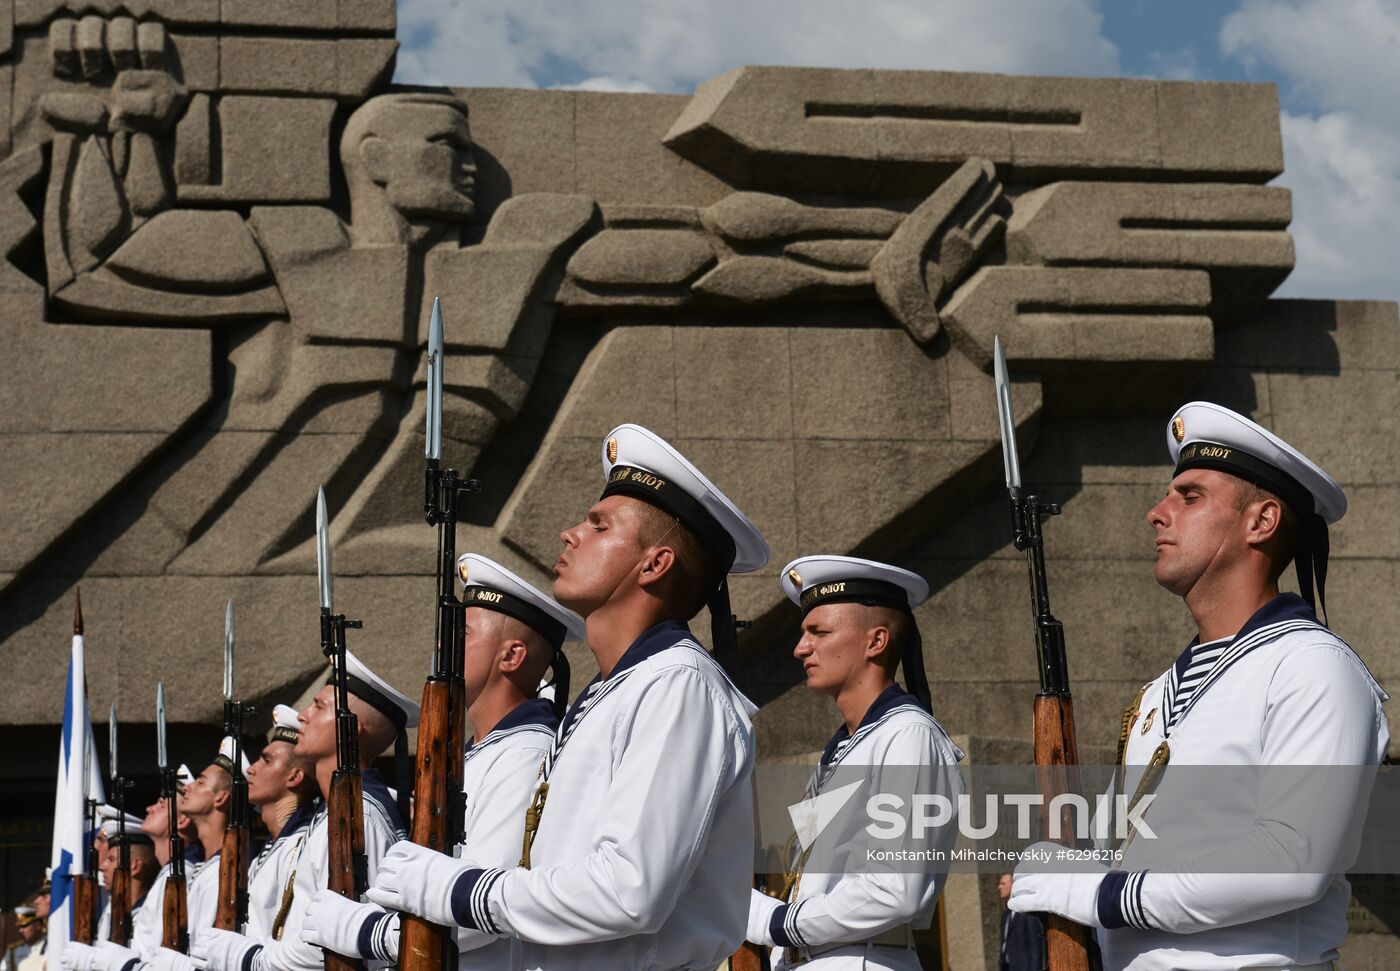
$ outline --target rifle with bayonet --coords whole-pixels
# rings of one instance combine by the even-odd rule
[[[90,945],[94,942],[98,922],[99,900],[97,876],[99,870],[95,840],[99,823],[97,819],[97,800],[91,796],[91,761],[92,757],[90,733],[84,732],[81,756],[82,797],[84,817],[84,872],[72,877],[73,911],[73,941]],[[74,636],[84,635],[80,596],[75,598]]]
[[[440,301],[434,298],[428,343],[424,513],[428,524],[437,529],[436,637],[432,671],[425,684],[418,733],[413,818],[409,836],[413,842],[449,854],[463,836],[464,811],[463,776],[466,723],[464,671],[465,628],[464,605],[455,595],[457,502],[461,494],[479,489],[477,481],[460,479],[455,469],[441,467],[444,343],[444,332]],[[400,967],[403,971],[453,971],[458,964],[455,931],[406,913],[401,916]]]
[[[1040,687],[1034,703],[1034,758],[1038,785],[1042,795],[1042,832],[1062,832],[1066,843],[1072,846],[1075,829],[1069,817],[1068,800],[1058,830],[1049,826],[1049,808],[1061,794],[1079,792],[1078,753],[1063,627],[1050,610],[1041,526],[1044,519],[1062,512],[1060,506],[1023,491],[1008,373],[1000,339],[994,339],[994,372],[1006,485],[1009,493],[1014,546],[1025,554],[1028,568]],[[1088,928],[1051,913],[1045,917],[1046,933],[1045,964],[1049,971],[1086,971],[1097,966],[1097,954]]]
[[[368,884],[363,820],[362,780],[359,762],[357,717],[348,706],[345,630],[362,628],[362,622],[333,613],[332,577],[327,515],[324,490],[319,489],[317,499],[316,521],[321,643],[322,651],[332,663],[335,706],[337,766],[326,797],[328,834],[328,889],[357,902]],[[324,971],[362,971],[364,965],[359,961],[324,950]]]
[[[188,908],[184,842],[179,833],[178,820],[176,769],[171,765],[168,757],[165,706],[163,683],[158,683],[157,696],[157,760],[161,781],[160,797],[166,801],[168,817],[169,873],[164,887],[162,905],[162,947],[184,953],[188,953]]]
[[[110,778],[118,823],[117,841],[118,851],[118,864],[112,871],[110,888],[111,920],[108,940],[123,946],[128,946],[132,935],[131,864],[130,847],[127,841],[125,791],[131,782],[120,775],[118,759],[117,708],[112,703],[109,715],[109,730]]]
[[[217,903],[214,928],[239,932],[247,921],[248,893],[247,889],[250,846],[250,825],[247,782],[242,770],[242,734],[243,704],[233,698],[234,639],[233,600],[229,599],[226,612],[224,658],[224,735],[232,740],[231,763],[228,770],[231,776],[230,812],[221,848]]]

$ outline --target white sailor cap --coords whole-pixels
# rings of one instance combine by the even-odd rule
[[[770,548],[754,524],[713,483],[671,445],[647,429],[633,424],[623,424],[612,430],[602,444],[602,463],[606,481],[603,497],[619,494],[647,501],[678,517],[716,556],[725,573],[750,573],[763,567],[770,557]]]
[[[1216,404],[1197,401],[1181,406],[1167,424],[1166,436],[1176,475],[1196,467],[1221,471],[1267,489],[1285,502],[1300,519],[1292,552],[1302,597],[1326,618],[1325,591],[1330,544],[1327,526],[1342,518],[1348,506],[1344,492],[1330,475],[1279,437],[1245,417]]]
[[[503,613],[524,623],[539,633],[557,649],[566,640],[581,641],[585,636],[585,626],[581,616],[564,607],[506,568],[486,557],[473,553],[466,553],[459,557],[457,565],[458,575],[463,584],[462,600],[466,607],[479,607]]]
[[[859,603],[872,606],[883,606],[910,613],[928,598],[929,586],[923,578],[908,570],[871,560],[841,555],[812,555],[793,560],[783,570],[781,585],[787,596],[800,607],[803,616],[816,607],[828,603]],[[921,636],[916,622],[911,622],[903,645],[900,660],[908,690],[926,710],[931,711],[931,693],[924,665]]]
[[[123,815],[125,819],[125,827],[128,832],[139,829],[144,819],[128,813],[123,813],[115,807],[108,804],[103,804],[98,807],[98,814],[101,819],[100,828],[104,836],[110,839],[121,832],[122,819]]]
[[[241,773],[245,775],[249,767],[249,761],[245,752],[232,736],[225,736],[220,743],[218,753],[212,763],[217,765],[232,776],[235,751],[237,751],[239,765]]]
[[[544,594],[509,570],[490,559],[473,553],[466,553],[458,559],[458,575],[464,586],[462,598],[465,607],[478,607],[503,613],[524,623],[542,635],[554,648],[551,666],[553,677],[548,683],[548,691],[541,690],[538,695],[552,703],[557,717],[564,718],[570,692],[570,666],[561,646],[565,640],[583,640],[587,631],[581,617]]]
[[[784,568],[781,583],[785,594],[806,613],[819,604],[830,602],[862,602],[909,610],[926,600],[929,593],[928,584],[923,578],[908,570],[870,560],[840,555],[814,555],[795,559]]]
[[[349,692],[387,717],[402,734],[403,729],[417,727],[420,713],[420,706],[371,670],[348,649],[345,654],[347,688]],[[330,684],[334,682],[333,670],[325,683]]]
[[[270,740],[288,742],[294,744],[299,740],[301,727],[297,710],[285,704],[279,704],[274,707],[273,714],[273,726],[271,730]]]
[[[1198,401],[1182,405],[1169,421],[1166,432],[1168,448],[1177,473],[1193,468],[1216,469],[1249,481],[1278,495],[1301,516],[1320,515],[1327,524],[1337,522],[1346,511],[1347,501],[1343,490],[1330,475],[1285,441],[1249,419],[1217,404]]]
[[[195,781],[195,777],[187,764],[181,763],[176,771],[176,778],[177,790],[181,792]]]

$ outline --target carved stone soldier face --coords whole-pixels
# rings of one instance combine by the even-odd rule
[[[372,177],[384,186],[393,207],[410,217],[435,217],[448,221],[465,220],[473,214],[476,167],[467,119],[463,113],[443,104],[408,103],[397,106],[392,114],[380,127],[380,132],[362,143],[361,150]]]
[[[349,123],[342,141],[342,155],[352,199],[352,223],[357,234],[378,242],[388,242],[391,234],[415,245],[435,236],[446,224],[468,220],[474,215],[476,166],[465,106],[448,95],[392,94],[373,99],[358,110]],[[383,211],[385,204],[402,222],[395,232],[384,222],[395,217]]]

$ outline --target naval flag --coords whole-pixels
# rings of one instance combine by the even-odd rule
[[[72,938],[74,914],[73,877],[85,875],[88,842],[91,838],[86,801],[105,802],[102,774],[93,742],[86,692],[84,639],[79,619],[72,642],[63,712],[62,733],[58,763],[51,857],[51,905],[46,953],[51,967],[58,967],[65,943]]]

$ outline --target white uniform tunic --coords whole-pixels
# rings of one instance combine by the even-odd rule
[[[1125,750],[1125,793],[1132,795],[1144,765],[1165,739],[1171,758],[1154,802],[1142,816],[1157,838],[1132,837],[1121,870],[1110,873],[1099,888],[1098,907],[1106,969],[1144,971],[1202,971],[1319,964],[1336,958],[1347,931],[1348,882],[1342,874],[1301,872],[1309,859],[1334,859],[1335,847],[1356,831],[1350,817],[1367,804],[1370,774],[1362,771],[1209,769],[1227,780],[1209,795],[1210,823],[1202,826],[1202,781],[1199,774],[1174,807],[1173,772],[1181,767],[1375,766],[1385,754],[1389,740],[1388,721],[1380,704],[1388,697],[1353,651],[1320,623],[1301,597],[1283,593],[1261,608],[1232,639],[1191,646],[1174,666],[1147,686]],[[1220,861],[1252,861],[1273,872],[1249,872]],[[1228,784],[1253,777],[1259,786]],[[1191,665],[1192,649],[1208,659]],[[1317,826],[1322,819],[1336,820],[1335,826]]]
[[[221,854],[217,853],[210,858],[189,869],[187,873],[187,908],[189,937],[192,942],[199,930],[213,927],[217,911],[219,880],[219,873]]]
[[[96,940],[102,941],[111,939],[112,923],[112,899],[108,893],[99,922]],[[132,903],[131,911],[133,922],[133,929],[132,938],[135,939],[135,920],[144,899]],[[135,949],[136,945],[132,943],[128,945]]]
[[[326,806],[320,805],[306,831],[306,838],[297,863],[293,900],[281,939],[277,941],[264,940],[253,962],[253,971],[320,971],[324,964],[324,952],[320,947],[309,944],[302,938],[301,927],[307,906],[318,891],[326,889],[328,882],[328,824]],[[389,847],[406,836],[395,801],[376,770],[368,769],[362,773],[363,817],[368,880],[372,883],[377,873],[379,864]]]
[[[464,783],[467,804],[462,855],[485,867],[508,868],[519,865],[525,826],[525,813],[531,801],[542,764],[552,746],[558,722],[550,701],[536,698],[517,707],[465,754]],[[492,971],[509,967],[512,942],[463,927],[458,934],[459,971]]]
[[[316,805],[308,804],[300,807],[288,818],[276,839],[268,843],[249,866],[248,889],[248,919],[245,933],[250,937],[264,942],[272,939],[272,928],[298,861]]]
[[[752,889],[750,925],[767,929],[763,943],[776,942],[771,961],[775,971],[789,968],[786,948],[797,948],[801,966],[826,971],[862,971],[868,969],[919,971],[918,957],[912,949],[867,943],[882,933],[907,925],[921,930],[930,926],[936,902],[948,875],[945,868],[921,873],[908,863],[884,867],[872,862],[868,871],[859,873],[803,872],[789,904]],[[853,734],[843,725],[827,746],[808,790],[810,798],[829,786],[834,769],[852,766],[888,766],[900,777],[889,789],[907,789],[912,782],[920,793],[942,793],[956,806],[963,785],[956,767],[964,754],[950,739],[940,724],[898,685],[891,685],[876,699]],[[945,851],[952,849],[958,830],[951,822],[940,829],[932,844]]]
[[[551,703],[544,699],[531,699],[511,711],[478,743],[469,743],[464,762],[463,787],[467,799],[461,853],[467,858],[486,867],[505,868],[516,866],[521,856],[526,812],[532,798],[541,765],[551,749],[558,723]],[[463,927],[458,927],[459,971],[501,971],[511,966],[512,940]],[[390,913],[381,918],[371,935],[371,949],[378,958],[396,963],[398,958],[399,914]]]
[[[170,867],[167,863],[158,873],[140,908],[133,907],[132,935],[129,947],[138,952],[144,961],[150,961],[161,944],[163,933],[163,894],[170,871]]]
[[[454,887],[453,906],[460,924],[522,940],[514,949],[515,967],[530,971],[711,970],[736,949],[744,935],[753,864],[752,715],[755,710],[680,622],[668,621],[647,630],[627,651],[606,680],[595,679],[574,703],[561,727],[548,769],[548,797],[532,852],[532,868],[471,870]]]

